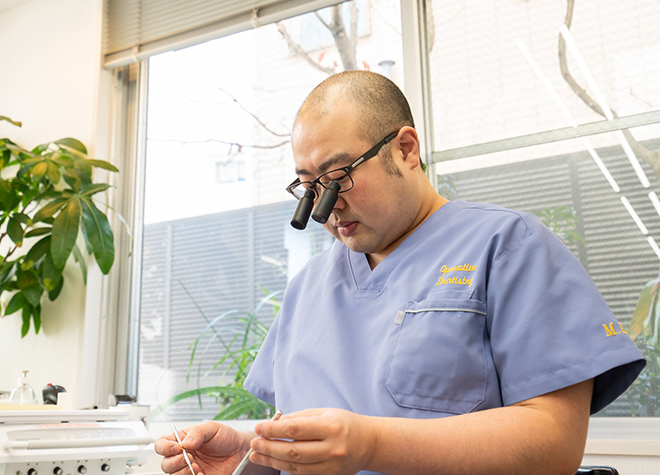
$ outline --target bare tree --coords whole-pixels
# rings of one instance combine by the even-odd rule
[[[324,19],[318,11],[313,12],[317,18],[332,35],[339,55],[342,63],[343,70],[353,70],[358,69],[357,54],[358,30],[358,9],[353,0],[346,3],[349,9],[348,24],[345,21],[342,11],[342,5],[337,5],[330,7],[331,18],[329,22]],[[310,56],[291,36],[282,22],[277,23],[278,30],[294,53],[302,58],[312,66],[321,71],[329,75],[335,73],[337,68],[324,66]]]
[[[600,106],[576,80],[568,67],[565,41],[562,35],[559,35],[558,52],[561,73],[564,79],[574,93],[590,108],[601,116],[606,117],[605,113]],[[635,139],[630,131],[626,129],[622,131],[635,154],[651,166],[658,180],[660,180],[660,149],[656,150],[652,150],[645,146]],[[575,0],[567,0],[567,7],[564,23],[570,31],[574,12]],[[618,117],[617,111],[611,109],[612,115]]]

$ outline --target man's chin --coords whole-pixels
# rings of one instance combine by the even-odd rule
[[[343,243],[347,247],[352,251],[358,253],[363,253],[367,254],[373,252],[373,246],[371,246],[362,239],[357,236],[353,235],[346,237],[342,236],[338,236],[337,239]]]

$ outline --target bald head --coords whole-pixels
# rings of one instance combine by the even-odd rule
[[[360,126],[359,135],[366,141],[376,143],[388,134],[406,126],[414,127],[413,117],[407,100],[396,84],[382,75],[368,71],[345,71],[331,76],[316,87],[307,97],[298,111],[296,122],[302,117],[316,117],[320,118],[328,114],[338,103],[350,101],[360,116]]]

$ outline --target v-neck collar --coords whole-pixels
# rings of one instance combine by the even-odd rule
[[[346,248],[349,265],[357,290],[368,292],[380,292],[388,276],[401,260],[407,256],[423,242],[440,229],[458,212],[464,207],[464,201],[448,201],[423,222],[393,251],[387,256],[372,270],[364,253],[359,253]]]

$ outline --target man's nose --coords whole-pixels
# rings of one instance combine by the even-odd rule
[[[341,210],[345,208],[346,204],[345,198],[343,193],[340,193],[334,206],[333,205],[333,210],[335,209],[339,209]]]

